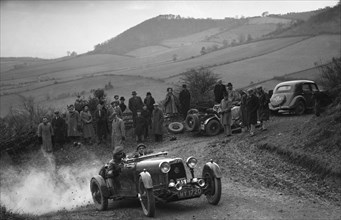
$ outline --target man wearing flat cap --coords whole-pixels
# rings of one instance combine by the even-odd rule
[[[53,131],[54,131],[54,141],[55,147],[54,145],[56,151],[58,147],[59,148],[62,148],[65,141],[66,136],[66,124],[65,120],[61,117],[59,111],[55,111],[54,116],[51,123]]]
[[[135,128],[136,124],[137,111],[141,111],[143,106],[143,102],[140,96],[137,96],[136,90],[132,92],[132,97],[130,98],[128,103],[128,107],[131,111],[133,115],[133,124]]]

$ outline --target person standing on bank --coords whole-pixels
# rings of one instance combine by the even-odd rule
[[[59,111],[55,111],[55,115],[51,123],[53,130],[54,136],[55,150],[58,146],[58,148],[62,148],[65,142],[66,127],[66,123],[64,119],[61,117],[60,116]]]
[[[93,124],[92,122],[93,122],[92,116],[90,112],[89,111],[88,105],[85,105],[83,109],[83,111],[81,111],[80,116],[82,123],[83,130],[83,134],[84,142],[87,143],[92,144],[92,140],[94,139],[95,135]]]
[[[137,95],[136,91],[133,91],[132,94],[133,98],[132,96],[129,100],[128,107],[131,111],[133,115],[133,125],[135,128],[136,124],[137,111],[141,111],[143,106],[143,103],[141,97]]]
[[[232,135],[231,127],[232,119],[232,111],[231,113],[232,105],[232,100],[229,98],[229,94],[225,92],[224,97],[221,101],[221,111],[222,116],[221,118],[223,127],[224,125],[224,130],[225,134],[227,137]]]
[[[221,103],[221,101],[224,97],[224,95],[227,91],[226,92],[226,88],[224,84],[222,84],[222,80],[219,80],[217,84],[216,84],[214,88],[215,102],[217,103]]]
[[[191,95],[187,88],[187,85],[183,84],[185,85],[182,85],[182,90],[179,95],[179,99],[181,108],[181,112],[184,118],[185,119],[186,119],[187,113],[190,108],[191,96]]]
[[[241,91],[241,97],[240,112],[241,116],[240,116],[242,121],[243,129],[244,132],[249,130],[248,118],[247,107],[247,103],[248,97],[246,92],[245,91]]]
[[[248,116],[248,123],[250,126],[250,136],[254,136],[255,134],[255,127],[257,123],[257,111],[259,106],[259,102],[258,97],[254,94],[254,90],[251,88],[247,90],[248,94],[247,108]]]
[[[258,110],[259,120],[260,121],[262,126],[261,129],[263,131],[267,130],[266,124],[269,119],[270,112],[269,107],[269,102],[270,102],[268,94],[262,89],[262,86],[258,86],[257,89],[257,91],[259,99],[259,106]]]
[[[103,104],[102,102],[97,105],[97,109],[94,114],[94,118],[96,123],[96,129],[98,140],[98,144],[102,143],[103,140],[105,142],[107,138],[108,128],[107,122],[108,118],[107,115],[107,111],[104,109],[103,108],[104,102]]]
[[[152,114],[152,130],[155,137],[155,141],[158,142],[162,142],[163,130],[163,124],[164,118],[162,110],[160,109],[158,104],[156,102],[154,105],[154,110]]]
[[[69,108],[69,112],[68,112],[66,121],[68,126],[68,138],[72,141],[74,141],[79,138],[80,134],[79,129],[80,131],[80,122],[81,122],[79,113],[75,109],[73,105],[70,105]]]
[[[168,114],[172,116],[178,113],[178,101],[176,97],[173,93],[173,89],[171,88],[167,88],[167,93],[164,106],[165,106],[165,110],[166,114]]]
[[[233,105],[236,106],[236,105],[239,106],[240,104],[241,98],[239,92],[238,92],[235,90],[233,90],[233,86],[231,82],[230,81],[227,85],[227,90],[225,91],[227,91],[229,95],[229,99],[231,100]]]
[[[149,129],[151,126],[151,113],[148,109],[146,105],[144,105],[142,111],[141,110],[141,115],[145,120],[146,124],[145,122],[144,132],[145,131],[144,135],[144,139],[147,139],[149,135]]]
[[[43,152],[44,151],[49,153],[53,151],[52,144],[52,136],[54,135],[53,130],[51,125],[48,121],[48,119],[47,117],[43,117],[42,121],[43,122],[38,125],[38,130],[37,132],[39,140],[42,145]]]
[[[151,115],[154,109],[154,107],[155,99],[153,98],[151,93],[149,92],[147,92],[146,97],[144,100],[144,104],[146,105],[148,110],[150,114]]]
[[[120,99],[120,103],[119,106],[122,112],[123,113],[126,109],[127,107],[124,102],[125,100],[126,99],[122,96]]]
[[[124,145],[123,144],[123,141],[125,141],[125,127],[124,123],[122,119],[118,117],[117,113],[114,110],[113,115],[112,127],[111,140],[111,145],[112,149],[115,149],[115,147]]]

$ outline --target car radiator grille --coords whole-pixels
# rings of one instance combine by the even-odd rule
[[[185,178],[186,178],[186,172],[184,166],[182,162],[178,163],[171,164],[171,168],[168,174],[168,178],[169,180],[172,179],[175,181],[176,179]]]

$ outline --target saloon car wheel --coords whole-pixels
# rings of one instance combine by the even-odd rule
[[[90,187],[93,200],[95,204],[97,210],[103,211],[107,209],[108,207],[108,198],[104,197],[104,195],[102,191],[101,186],[98,181],[94,178],[92,178],[90,183]]]
[[[185,120],[186,130],[190,131],[194,131],[198,129],[200,121],[199,122],[199,118],[198,115],[194,114],[190,114],[189,116],[188,114]]]
[[[139,182],[138,197],[140,201],[142,209],[145,215],[149,217],[153,217],[155,214],[155,199],[153,193],[153,189],[146,189],[142,180],[140,176]]]
[[[182,123],[178,122],[173,122],[168,125],[168,129],[171,133],[176,134],[183,132],[184,128],[184,125]]]
[[[305,111],[305,106],[303,102],[304,101],[299,101],[296,106],[295,109],[295,114],[298,115],[302,115]]]
[[[209,121],[205,127],[205,132],[210,136],[214,136],[218,134],[219,134],[220,130],[221,127],[219,122],[216,120],[213,120]]]
[[[207,186],[207,190],[205,194],[209,204],[217,205],[219,203],[221,196],[221,179],[219,178],[214,177],[213,171],[210,169],[204,169],[203,171],[203,175],[202,175],[206,182]]]

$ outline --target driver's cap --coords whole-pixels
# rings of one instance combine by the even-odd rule
[[[138,144],[136,150],[139,150],[139,148],[143,148],[146,149],[146,145],[142,143],[140,144]]]

